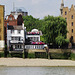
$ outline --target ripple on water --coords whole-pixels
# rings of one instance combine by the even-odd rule
[[[0,67],[0,75],[75,75],[75,67]]]

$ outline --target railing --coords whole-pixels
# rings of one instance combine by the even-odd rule
[[[45,45],[25,45],[25,48],[28,49],[43,49],[43,46]]]
[[[14,49],[17,51],[18,50],[22,51],[24,49]]]
[[[27,35],[40,35],[40,32],[27,32]]]
[[[43,49],[44,45],[25,45],[25,49]],[[23,48],[16,48],[18,49],[14,48],[9,50],[12,51],[23,51]]]
[[[23,41],[14,40],[12,41],[11,39],[10,43],[23,43]]]

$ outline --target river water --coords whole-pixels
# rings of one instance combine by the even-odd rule
[[[0,67],[0,75],[75,75],[75,67]]]

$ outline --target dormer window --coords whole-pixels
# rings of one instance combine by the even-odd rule
[[[65,10],[65,15],[67,15],[67,12]]]

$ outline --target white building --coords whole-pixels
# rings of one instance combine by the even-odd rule
[[[35,42],[39,42],[40,40],[40,35],[41,37],[40,33],[41,32],[36,29],[34,29],[30,32],[27,32],[27,33],[26,37]]]
[[[23,47],[25,47],[25,49],[43,49],[44,43],[40,41],[40,38],[41,34],[40,36],[41,32],[36,29],[34,29],[30,32],[27,32],[27,36],[24,32],[24,28],[23,30],[24,26],[23,27],[21,26],[8,26],[7,33],[7,46],[9,51],[23,51]],[[25,46],[23,46],[23,40],[25,40],[25,35],[26,35],[27,40],[29,38],[32,42],[29,44],[24,43]],[[25,41],[25,42],[26,42],[27,41]]]
[[[29,46],[29,44],[25,46],[27,50],[28,49],[43,49],[45,43],[44,43],[40,41],[40,37],[42,34],[42,32],[37,30],[38,29],[34,29],[30,32],[27,32],[26,38],[31,40],[31,44]]]
[[[23,50],[23,43],[24,35],[24,31],[22,26],[8,26],[7,33],[7,44],[8,48],[10,51],[13,50]]]

